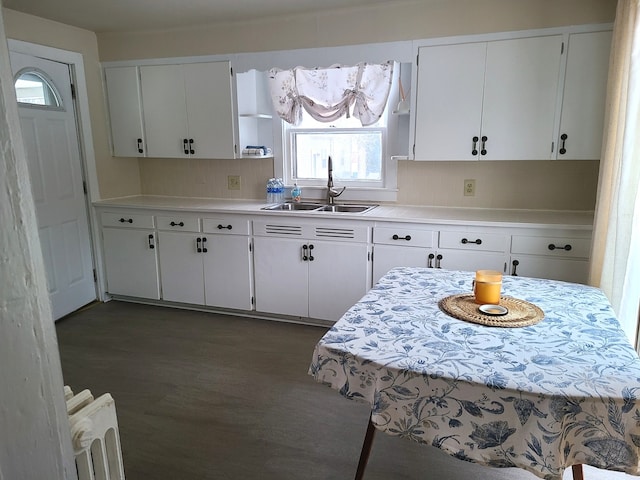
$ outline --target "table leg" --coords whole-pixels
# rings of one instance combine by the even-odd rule
[[[364,476],[364,472],[368,461],[372,446],[374,435],[376,430],[370,418],[364,440],[356,473],[355,480],[362,480]]]
[[[572,470],[573,480],[584,480],[583,471],[582,465],[580,464],[578,465],[572,465]]]

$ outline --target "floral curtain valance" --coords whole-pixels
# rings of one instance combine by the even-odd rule
[[[344,116],[348,117],[352,115],[360,120],[364,127],[376,122],[384,112],[391,86],[394,63],[390,61],[382,64],[368,64],[363,62],[353,66],[333,65],[327,68],[309,68],[297,67],[290,70],[270,69],[269,74],[270,91],[275,111],[283,120],[294,125],[300,122],[303,107],[315,120],[322,122],[330,122]]]

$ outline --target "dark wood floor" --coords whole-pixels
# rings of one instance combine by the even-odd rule
[[[344,399],[334,390],[316,383],[307,373],[314,345],[325,332],[324,328],[111,301],[71,315],[56,324],[65,383],[76,392],[88,387],[95,396],[110,392],[116,403],[126,476],[128,480],[228,479],[303,480],[352,479],[355,472],[369,413],[367,405]],[[433,448],[378,433],[375,440],[365,480],[415,479],[534,480],[534,475],[515,469],[495,470],[458,461]]]

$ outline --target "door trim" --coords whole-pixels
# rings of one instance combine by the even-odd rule
[[[7,39],[9,51],[35,56],[67,64],[70,66],[72,80],[76,91],[75,106],[81,160],[84,178],[87,185],[87,195],[86,199],[91,247],[97,280],[96,287],[97,298],[102,301],[106,301],[102,257],[98,241],[99,224],[92,202],[99,200],[100,196],[92,131],[90,120],[90,113],[83,57],[81,53],[56,48],[12,39]]]

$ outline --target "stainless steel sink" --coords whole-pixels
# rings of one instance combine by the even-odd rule
[[[350,205],[342,204],[328,205],[316,203],[310,203],[284,202],[273,205],[262,207],[262,210],[277,211],[297,211],[320,212],[345,213],[364,213],[376,207],[378,205]]]
[[[338,204],[334,205],[325,205],[317,211],[323,212],[344,213],[363,213],[368,211],[376,207],[378,205],[353,205]]]
[[[314,203],[307,203],[287,202],[276,204],[261,208],[264,210],[279,211],[298,211],[296,210],[305,211],[309,211],[318,209],[324,206],[322,204]]]

